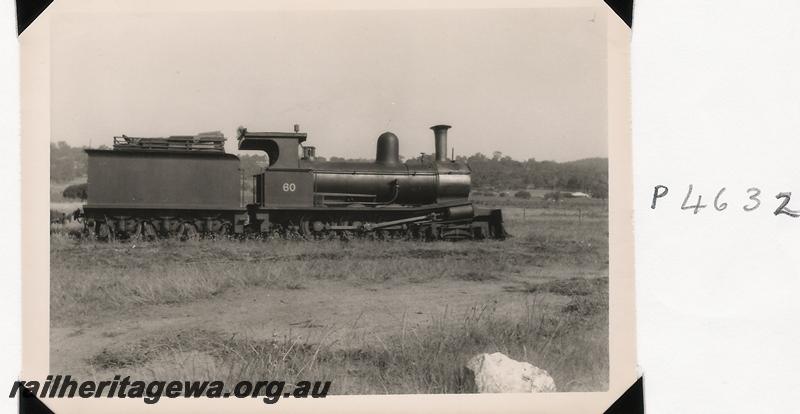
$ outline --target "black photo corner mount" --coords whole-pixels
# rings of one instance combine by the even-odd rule
[[[54,0],[16,0],[16,7],[17,21],[18,35],[20,35],[52,2]]]
[[[605,0],[605,3],[632,29],[633,9],[633,0]]]
[[[21,391],[18,398],[19,406],[19,414],[55,414],[47,406],[25,387],[21,387]]]
[[[643,378],[641,375],[610,407],[603,414],[644,414],[645,410],[644,401]]]
[[[645,414],[644,404],[643,377],[639,377],[629,389],[624,392],[603,414]],[[33,394],[22,386],[19,398],[19,414],[56,414],[51,410]]]

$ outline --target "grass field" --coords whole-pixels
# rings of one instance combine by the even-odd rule
[[[608,223],[606,205],[600,200],[566,200],[555,204],[539,200],[477,199],[482,203],[503,205],[507,231],[514,236],[506,241],[430,242],[353,241],[347,242],[201,240],[189,242],[103,243],[71,239],[63,227],[51,233],[51,371],[98,379],[120,374],[143,379],[219,379],[232,383],[241,379],[332,380],[332,394],[433,393],[475,392],[463,365],[475,353],[500,351],[517,360],[525,360],[551,373],[560,391],[598,391],[608,385]]]

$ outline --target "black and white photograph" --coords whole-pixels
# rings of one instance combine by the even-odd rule
[[[608,385],[608,145],[606,135],[605,13],[592,8],[520,10],[309,11],[214,15],[61,15],[52,23],[52,140],[50,144],[51,368],[77,377],[130,376],[135,378],[249,380],[272,378],[329,380],[331,394],[404,394],[604,391]]]
[[[796,254],[800,209],[797,167],[800,59],[790,51],[800,37],[800,3],[784,0],[762,2],[579,0],[16,0],[1,6],[0,128],[4,131],[0,247],[4,276],[0,297],[0,358],[7,398],[0,398],[0,411],[27,413],[333,413],[795,413],[800,275]]]
[[[606,393],[612,380],[610,289],[614,279],[610,243],[612,141],[626,142],[617,118],[628,111],[614,97],[609,55],[626,47],[612,44],[610,26],[628,28],[602,1],[567,7],[286,8],[205,12],[66,11],[49,15],[49,338],[49,371],[76,381],[107,381],[115,391],[138,381],[146,404],[157,403],[163,391],[143,384],[198,380],[227,396],[243,392],[273,404],[280,398],[377,395]],[[625,350],[634,332],[626,327],[616,343]],[[620,287],[630,279],[630,268],[620,265]]]

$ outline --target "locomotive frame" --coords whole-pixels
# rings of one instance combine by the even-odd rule
[[[314,147],[302,146],[308,137],[295,125],[295,132],[252,132],[239,127],[237,140],[239,150],[258,150],[266,153],[270,164],[253,177],[252,203],[244,205],[239,192],[239,157],[224,152],[222,134],[157,138],[116,137],[112,150],[89,149],[88,202],[83,209],[85,232],[101,239],[176,237],[182,239],[227,236],[260,236],[299,237],[310,239],[365,237],[375,238],[460,239],[506,238],[501,210],[478,208],[469,199],[471,169],[467,164],[447,159],[447,125],[434,125],[436,159],[417,163],[401,163],[399,159],[399,139],[389,131],[378,137],[375,162],[323,162],[316,159]]]

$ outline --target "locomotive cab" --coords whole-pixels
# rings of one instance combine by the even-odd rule
[[[254,175],[254,204],[261,206],[306,207],[313,205],[313,177],[310,168],[301,168],[298,148],[307,139],[307,134],[296,132],[292,133],[278,132],[249,132],[244,128],[240,128],[238,139],[240,150],[260,150],[265,152],[269,159],[269,166],[261,173]]]

